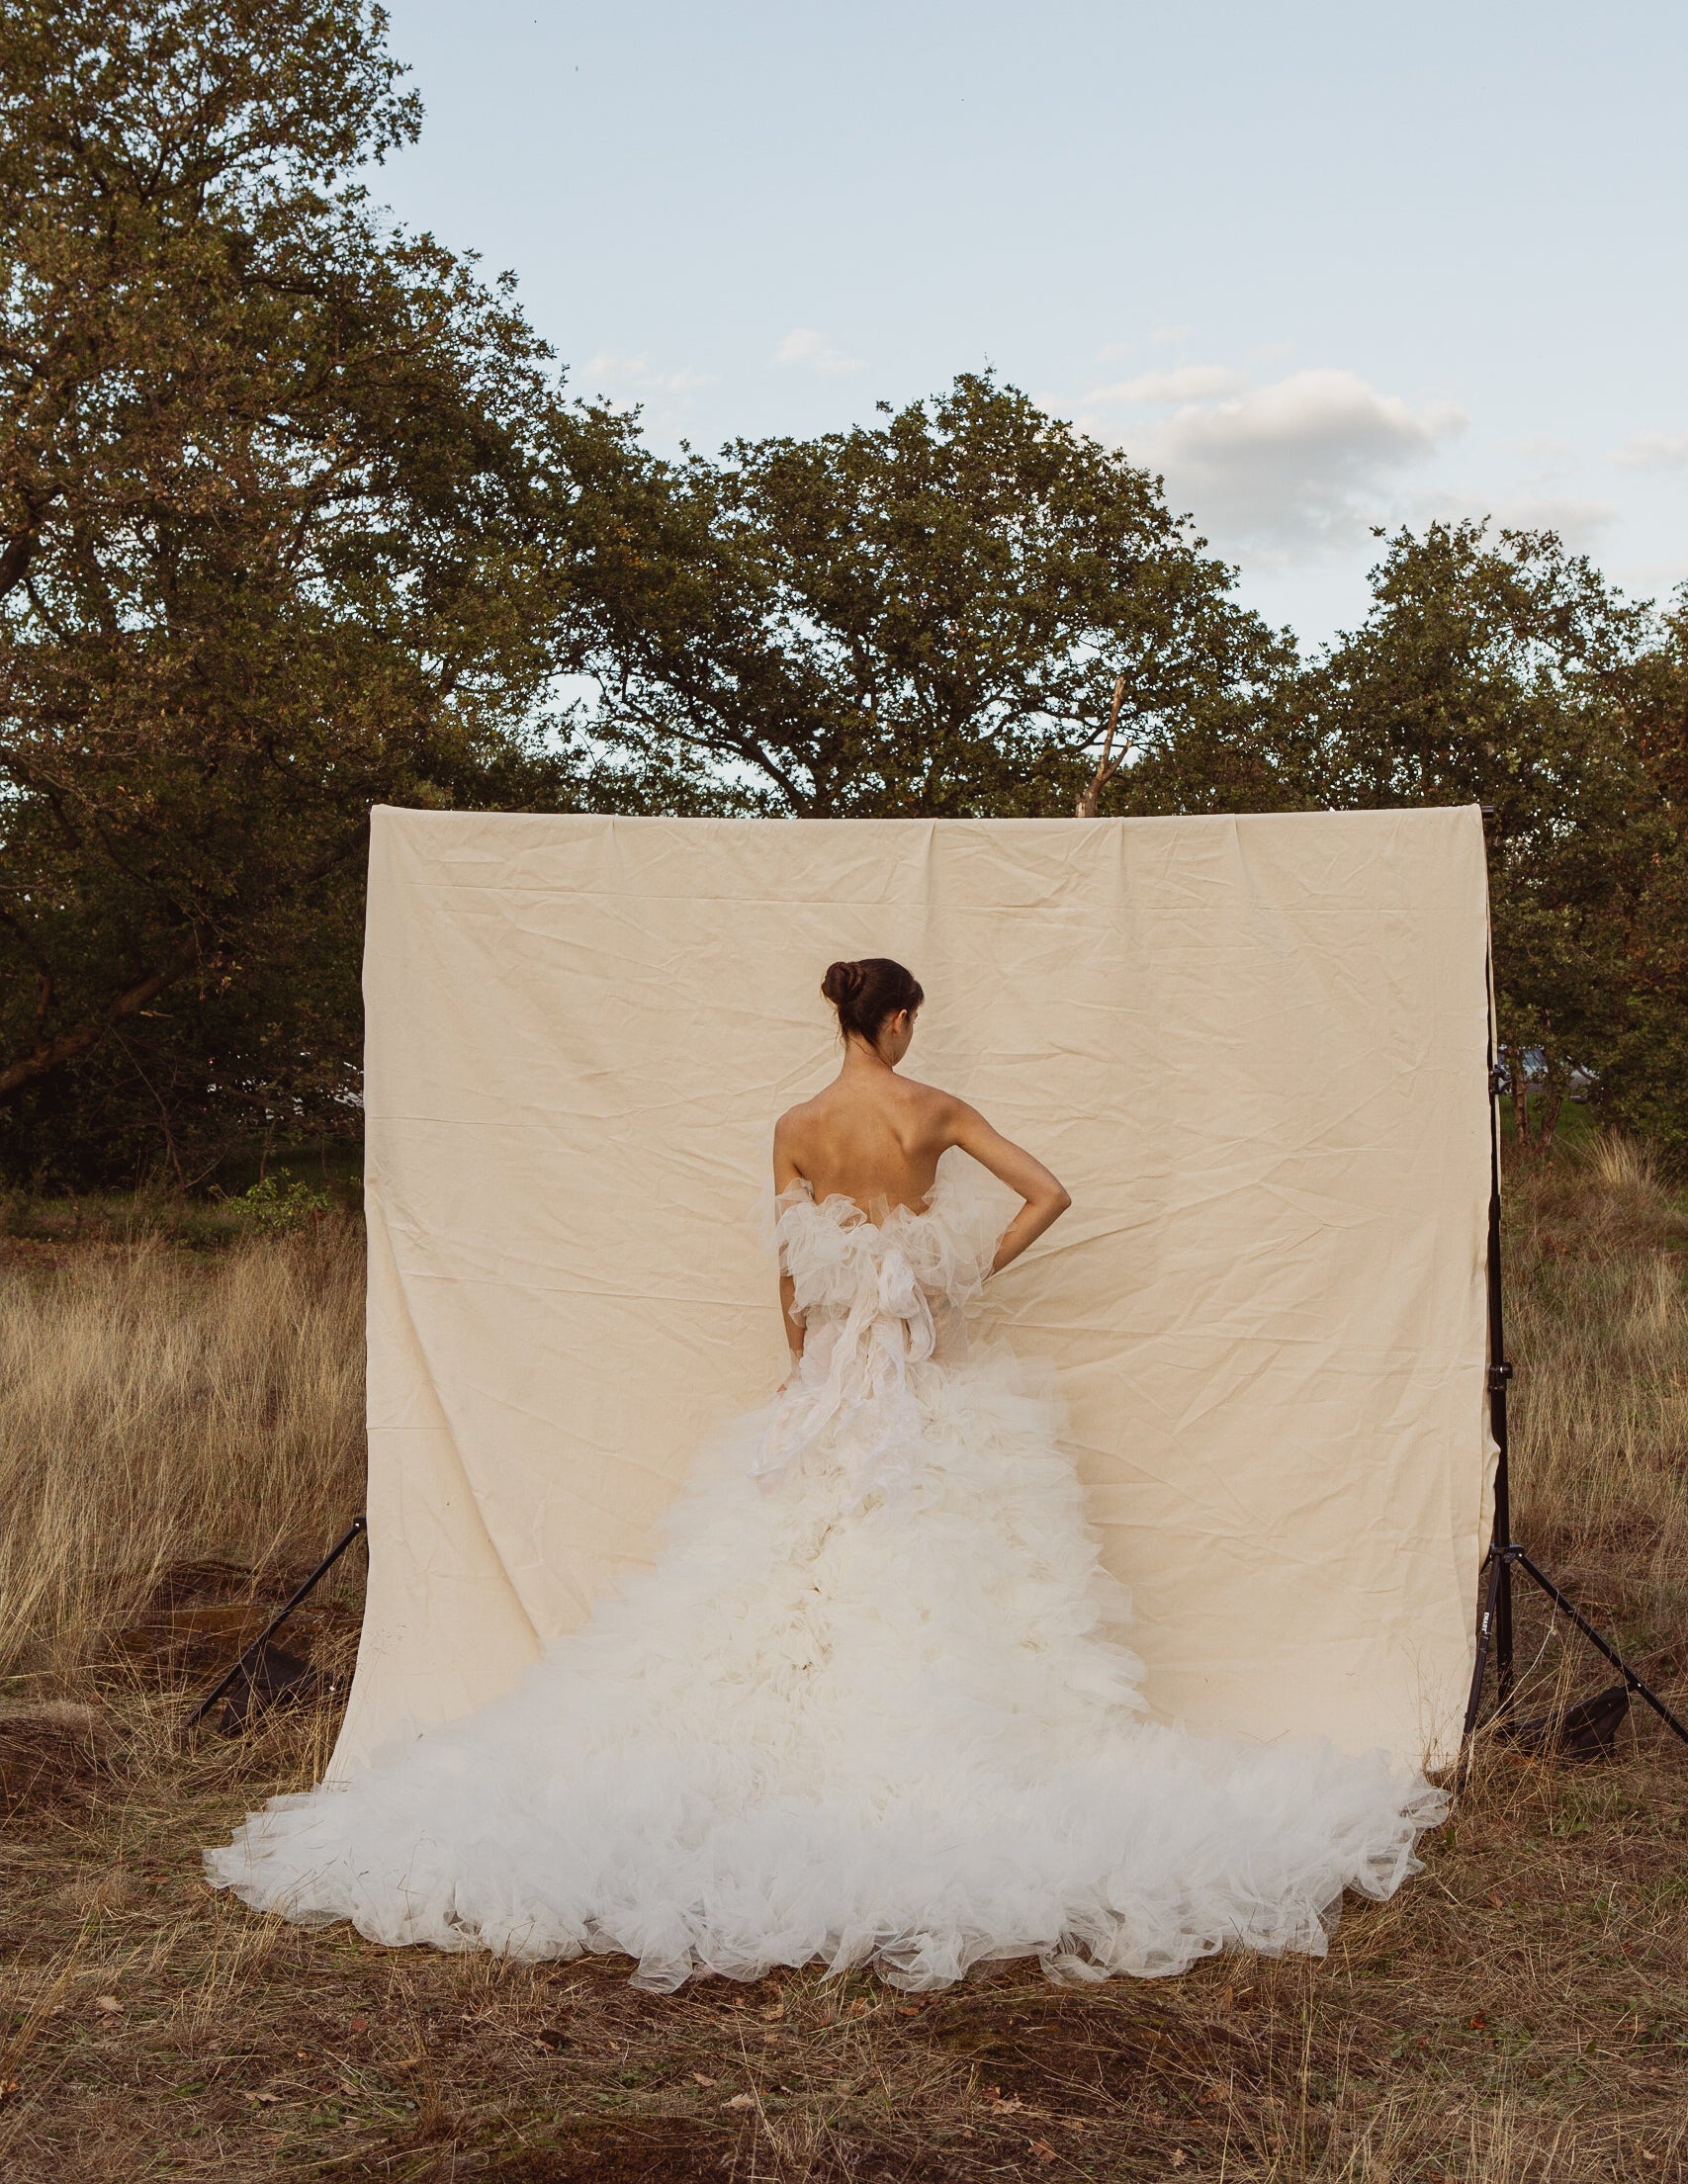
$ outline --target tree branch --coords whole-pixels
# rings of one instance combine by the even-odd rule
[[[193,968],[214,928],[199,918],[163,963],[113,998],[100,1011],[55,1039],[39,1041],[35,1048],[0,1070],[0,1100],[60,1065],[92,1050],[115,1024],[142,1010],[150,1001]],[[290,876],[290,885],[308,889],[320,883],[341,866],[367,836],[367,816],[342,833],[324,854]]]
[[[200,934],[196,928],[162,964],[119,994],[95,1016],[53,1039],[41,1041],[32,1051],[0,1070],[0,1099],[7,1096],[63,1063],[92,1049],[114,1024],[134,1013],[194,966],[200,955]]]
[[[1082,819],[1098,818],[1101,796],[1119,769],[1125,754],[1110,763],[1111,748],[1116,730],[1125,687],[1125,675],[1122,670],[1116,677],[1104,748],[1094,776],[1078,800],[1075,815]]]
[[[37,548],[40,533],[34,524],[12,536],[0,555],[0,597],[4,596],[24,578]]]

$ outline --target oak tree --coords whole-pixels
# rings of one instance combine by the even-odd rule
[[[417,129],[378,9],[335,0],[7,0],[0,22],[0,1125],[13,1174],[124,1176],[163,1155],[184,1180],[241,1128],[355,1115],[358,905],[367,810],[372,802],[567,802],[572,780],[536,731],[551,676],[580,654],[586,620],[572,576],[583,558],[578,471],[633,460],[627,424],[570,404],[506,287],[382,217],[355,176]]]
[[[1374,606],[1363,627],[1333,646],[1287,690],[1280,710],[1285,765],[1326,804],[1360,806],[1477,803],[1491,808],[1489,868],[1498,1026],[1519,1139],[1527,1149],[1549,1141],[1565,1094],[1580,1080],[1620,1114],[1658,1094],[1663,1015],[1688,1001],[1680,980],[1681,817],[1662,763],[1649,766],[1644,735],[1669,713],[1658,623],[1649,608],[1622,599],[1585,557],[1569,553],[1555,536],[1460,522],[1394,535],[1373,576]]]
[[[1166,755],[1182,737],[1222,741],[1239,777],[1249,772],[1247,723],[1290,652],[1231,595],[1235,575],[1168,508],[1156,479],[987,375],[962,375],[945,393],[820,438],[737,441],[715,463],[697,457],[645,483],[632,531],[647,541],[645,585],[619,593],[630,609],[598,654],[602,700],[581,728],[634,772],[659,760],[700,763],[739,791],[747,809],[807,817],[1071,813],[1092,773],[1118,690],[1114,751],[1129,756],[1106,808],[1124,809],[1138,762]]]

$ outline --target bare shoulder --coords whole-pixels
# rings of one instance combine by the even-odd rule
[[[819,1101],[818,1097],[797,1103],[780,1114],[774,1125],[774,1144],[776,1148],[797,1142],[803,1137],[808,1127],[816,1117]]]
[[[806,1174],[811,1164],[814,1126],[812,1116],[814,1101],[806,1101],[789,1108],[777,1118],[774,1128],[771,1152],[776,1189],[782,1190]]]
[[[899,1074],[895,1079],[895,1083],[902,1092],[913,1101],[930,1107],[934,1111],[960,1105],[957,1096],[944,1090]]]
[[[973,1111],[959,1096],[945,1090],[915,1080],[899,1077],[897,1081],[902,1098],[928,1131],[950,1133]]]

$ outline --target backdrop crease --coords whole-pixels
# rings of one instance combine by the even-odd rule
[[[837,1066],[820,977],[833,957],[887,953],[911,965],[929,993],[910,1069],[961,1092],[1050,1163],[1074,1194],[1074,1210],[988,1292],[980,1323],[1054,1369],[1109,1565],[1134,1592],[1150,1703],[1162,1712],[1262,1737],[1317,1728],[1346,1747],[1450,1756],[1470,1672],[1475,1585],[1492,1480],[1485,1384],[1487,920],[1481,817],[1475,809],[1128,821],[676,821],[379,810],[374,814],[366,951],[371,1578],[357,1676],[331,1773],[345,1775],[382,1743],[482,1704],[652,1549],[654,1524],[710,1426],[769,1393],[784,1363],[771,1266],[755,1227],[774,1117]]]

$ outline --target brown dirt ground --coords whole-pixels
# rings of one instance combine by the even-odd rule
[[[865,1978],[783,1973],[750,1986],[703,1981],[670,1998],[635,1992],[620,1960],[533,1967],[375,1947],[341,1927],[306,1933],[252,1914],[202,1884],[197,1852],[268,1793],[308,1778],[332,1729],[331,1706],[280,1718],[242,1740],[174,1735],[183,1700],[252,1624],[251,1578],[211,1565],[179,1574],[89,1682],[89,1699],[0,1712],[8,1990],[0,2006],[0,2168],[13,2184],[139,2184],[144,2178],[489,2180],[514,2184],[971,2184],[988,2179],[1115,2179],[1131,2184],[1252,2184],[1267,2178],[1352,2184],[1510,2184],[1682,2178],[1688,2164],[1688,1755],[1644,1714],[1612,1762],[1582,1767],[1483,1752],[1456,1817],[1424,1845],[1428,1869],[1388,1904],[1350,1903],[1325,1961],[1213,1960],[1177,1980],[1061,1989],[1026,1965],[1002,1965],[941,1995],[909,1998]],[[301,1616],[287,1643],[342,1669],[356,1630],[351,1589]],[[1532,1608],[1520,1645],[1544,1689],[1566,1654]],[[1638,1641],[1624,1586],[1591,1566],[1570,1574]],[[1565,1663],[1578,1691],[1607,1680],[1590,1656]]]

